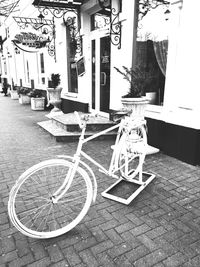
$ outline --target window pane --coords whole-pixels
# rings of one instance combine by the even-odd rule
[[[144,6],[145,0],[137,0],[136,8],[137,16],[136,38],[134,64],[140,67],[145,73],[147,82],[146,85],[146,93],[153,92],[156,94],[155,99],[150,103],[153,104],[162,105],[164,96],[165,78],[167,61],[168,43],[168,29],[169,25],[168,20],[169,11],[167,5],[160,2],[155,1],[151,6]]]
[[[42,52],[40,55],[40,61],[41,69],[41,73],[45,73],[44,64],[44,55]]]

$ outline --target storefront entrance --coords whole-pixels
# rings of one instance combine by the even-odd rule
[[[95,33],[95,38],[91,40],[92,60],[91,65],[92,63],[92,101],[91,105],[92,109],[93,110],[103,116],[107,117],[109,116],[110,94],[110,38],[111,37],[99,34],[98,35],[97,37]]]

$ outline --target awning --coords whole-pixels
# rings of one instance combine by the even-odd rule
[[[76,9],[80,7],[83,3],[84,0],[62,0],[58,1],[54,0],[34,0],[33,3],[34,6],[54,8],[69,8]]]

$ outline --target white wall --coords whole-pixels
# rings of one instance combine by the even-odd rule
[[[132,66],[132,56],[133,34],[134,8],[135,0],[127,0],[122,2],[122,13],[120,16],[120,20],[122,20],[122,30],[121,49],[119,49],[115,46],[111,44],[111,85],[110,108],[112,109],[116,109],[116,110],[121,108],[121,96],[127,93],[129,87],[129,83],[125,80],[123,78],[119,73],[117,73],[114,67],[121,69],[123,65],[129,68]],[[113,5],[114,7],[114,2]]]
[[[182,107],[188,109],[196,111],[200,110],[200,91],[199,80],[200,44],[199,33],[200,18],[199,14],[200,6],[200,0],[184,0],[182,10],[178,9],[178,4],[171,7],[174,15],[174,19],[172,22],[172,33],[170,37],[169,44],[168,58],[167,73],[165,101],[165,107],[169,109]]]

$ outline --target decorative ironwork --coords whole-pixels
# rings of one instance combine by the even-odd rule
[[[36,18],[17,17],[13,17],[20,29],[26,29],[29,25],[33,26],[31,27],[36,30],[41,32],[43,35],[47,35],[48,37],[49,38],[44,38],[44,36],[41,36],[39,41],[42,42],[42,40],[46,39],[45,44],[45,45],[47,48],[49,55],[54,57],[55,61],[56,61],[55,39],[55,28],[54,17],[52,20],[48,19],[45,19],[43,15],[40,12],[40,15]]]
[[[51,15],[55,18],[59,19],[62,18],[64,23],[69,30],[70,34],[70,44],[71,50],[75,51],[75,53],[79,53],[81,57],[82,53],[82,37],[80,34],[80,6],[83,2],[80,0],[62,0],[58,2],[54,0],[54,1],[50,0],[46,1],[40,0],[35,0],[33,4],[35,5],[37,4],[36,8],[37,7],[41,15],[47,16]]]
[[[152,9],[154,9],[161,5],[165,5],[168,9],[168,7],[170,3],[169,1],[163,0],[139,0],[139,15],[138,19],[141,20],[148,12],[149,11]]]
[[[118,13],[115,8],[112,8],[111,10],[111,14],[110,31],[111,43],[116,46],[118,46],[118,49],[122,48],[121,47],[121,30],[122,28],[121,21],[119,21],[119,17],[120,11]]]
[[[117,12],[116,8],[111,7],[111,12],[110,10],[111,17],[109,22],[107,21],[105,21],[106,24],[110,24],[110,39],[112,44],[119,47],[117,48],[120,49],[121,47],[121,35],[122,23],[119,19],[119,16],[122,9],[122,2],[123,1],[119,0],[118,10]],[[110,0],[98,0],[100,7],[104,10],[110,8]]]
[[[68,19],[64,20],[64,24],[65,24],[69,31],[70,40],[69,45],[70,43],[70,50],[72,55],[70,56],[75,57],[76,53],[80,54],[80,57],[82,54],[82,36],[81,36],[79,31],[77,30],[77,26],[76,17],[68,17],[66,18]]]

